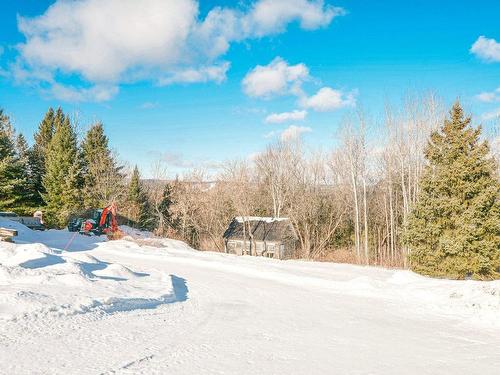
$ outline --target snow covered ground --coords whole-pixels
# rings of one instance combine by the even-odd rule
[[[500,366],[500,281],[489,282],[432,280],[409,272],[336,264],[274,260],[195,251],[180,241],[151,238],[130,229],[131,236],[117,242],[60,231],[33,232],[17,223],[0,220],[0,227],[13,226],[20,232],[15,244],[0,243],[0,374],[387,374],[498,374]]]

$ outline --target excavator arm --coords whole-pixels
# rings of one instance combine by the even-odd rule
[[[102,227],[102,232],[106,234],[110,233],[114,233],[118,231],[118,226],[116,217],[117,215],[117,211],[116,204],[112,203],[111,205],[103,209],[100,220],[98,224],[100,229]]]
[[[78,231],[83,234],[92,234],[99,235],[104,234],[115,237],[120,234],[117,219],[117,208],[115,202],[101,210],[93,210],[99,215],[88,219],[80,218],[74,219],[69,223],[68,228],[71,231]]]

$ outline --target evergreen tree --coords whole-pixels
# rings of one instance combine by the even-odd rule
[[[79,152],[77,145],[77,136],[67,116],[55,116],[55,132],[48,146],[46,154],[45,167],[46,171],[42,181],[46,192],[42,195],[46,205],[46,216],[47,222],[51,225],[61,227],[65,225],[70,214],[81,205],[80,195],[81,175],[81,164]]]
[[[102,207],[106,206],[116,199],[120,193],[123,180],[123,176],[120,173],[121,167],[119,167],[113,157],[108,145],[108,138],[104,133],[104,129],[102,123],[97,123],[91,127],[82,143],[82,154],[84,169],[84,191],[83,196],[85,208]]]
[[[408,221],[405,236],[405,243],[411,248],[410,263],[413,270],[422,274],[441,277],[461,278],[470,277],[479,279],[496,278],[500,276],[500,210],[498,199],[500,189],[499,182],[495,174],[495,161],[488,157],[489,149],[487,143],[478,141],[482,129],[470,127],[471,117],[465,117],[458,101],[450,112],[450,116],[439,131],[432,134],[424,155],[429,162],[422,179],[418,202]]]
[[[16,151],[20,159],[26,167],[27,170],[29,167],[29,154],[30,152],[28,144],[26,140],[26,139],[22,133],[20,133],[16,138]]]
[[[20,164],[21,172],[20,170],[22,183],[19,187],[18,192],[20,198],[18,203],[20,211],[28,215],[31,215],[39,205],[39,195],[34,184],[32,164],[33,159],[32,156],[33,150],[29,148],[26,139],[23,134],[19,134],[16,139],[16,153]]]
[[[163,217],[165,222],[167,225],[171,225],[173,222],[173,215],[171,211],[171,208],[173,204],[173,189],[171,185],[172,184],[167,183],[164,188],[162,200],[160,204],[159,209]]]
[[[157,208],[157,214],[155,218],[156,220],[155,227],[159,234],[166,235],[169,229],[175,227],[175,219],[172,211],[172,207],[174,203],[173,198],[173,188],[171,184],[167,183],[164,187],[161,200]]]
[[[16,209],[19,205],[22,197],[22,188],[26,182],[24,175],[23,166],[16,152],[15,145],[14,132],[9,119],[0,108],[0,211]]]
[[[37,131],[34,136],[35,143],[40,149],[45,154],[49,146],[51,140],[54,134],[55,118],[56,117],[53,109],[49,108],[43,119],[40,123]],[[64,117],[64,115],[61,108],[58,108],[57,113],[57,122],[61,123]]]
[[[129,218],[133,221],[135,226],[141,229],[148,230],[153,229],[154,223],[152,219],[147,195],[142,184],[137,166],[135,166],[131,178],[129,185],[127,197],[129,208]]]
[[[45,172],[45,164],[46,154],[51,140],[54,134],[55,122],[55,114],[53,109],[49,108],[44,118],[40,123],[37,131],[34,136],[35,142],[31,151],[30,157],[30,161],[32,185],[37,193],[34,197],[34,200],[37,205],[41,205],[45,203],[42,198],[42,194],[45,193],[45,189],[43,185],[43,179]],[[61,118],[63,115],[60,107],[57,112],[58,114],[58,123],[62,122]]]

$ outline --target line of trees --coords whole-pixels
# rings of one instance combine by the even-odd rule
[[[408,100],[400,110],[385,108],[384,131],[378,138],[372,133],[370,144],[367,140],[367,132],[373,132],[373,123],[361,110],[344,118],[339,128],[336,146],[329,150],[306,150],[299,138],[276,141],[252,160],[237,160],[225,162],[220,173],[211,177],[211,183],[207,183],[207,176],[203,171],[195,170],[184,176],[183,180],[174,182],[172,210],[181,224],[178,235],[196,247],[204,249],[223,249],[222,234],[232,216],[259,216],[288,217],[292,221],[300,241],[299,258],[334,260],[394,266],[406,266],[408,250],[402,242],[403,225],[417,199],[420,178],[425,165],[424,148],[430,133],[442,123],[445,113],[433,95],[414,100]]]
[[[481,127],[474,128],[457,102],[448,116],[433,95],[405,101],[400,108],[386,107],[383,124],[375,124],[362,110],[345,117],[339,129],[335,146],[329,150],[306,150],[299,138],[275,141],[253,159],[226,161],[216,177],[201,170],[193,170],[181,177],[169,181],[165,164],[157,161],[152,167],[152,180],[142,180],[137,166],[127,172],[110,149],[102,123],[93,124],[80,141],[71,119],[60,109],[48,111],[39,125],[31,148],[22,135],[16,133],[5,114],[0,109],[0,209],[32,214],[37,208],[43,211],[50,226],[63,228],[70,216],[83,209],[101,207],[116,201],[127,223],[142,229],[153,230],[160,235],[181,239],[201,250],[224,251],[222,235],[233,217],[268,216],[290,218],[299,239],[298,258],[411,268],[424,274],[439,276],[487,278],[498,277],[500,266],[500,217],[498,202],[499,187],[498,150],[490,150],[487,143],[480,141]]]
[[[13,211],[19,214],[31,215],[37,210],[43,210],[45,223],[50,227],[60,228],[65,226],[72,215],[77,215],[87,209],[104,207],[116,201],[124,211],[128,223],[143,229],[153,229],[155,225],[155,218],[150,209],[147,193],[136,166],[129,178],[124,166],[119,163],[117,157],[110,148],[101,122],[93,123],[80,141],[76,124],[59,108],[55,111],[50,107],[34,134],[33,146],[29,146],[24,136],[16,132],[6,114],[0,108],[0,211]]]
[[[480,142],[481,127],[474,128],[457,102],[446,120],[447,113],[433,95],[407,101],[399,110],[387,107],[385,111],[384,130],[378,139],[372,132],[369,143],[367,133],[373,131],[372,123],[362,111],[345,118],[339,132],[338,143],[331,151],[305,150],[299,139],[274,142],[252,160],[228,161],[222,167],[222,171],[208,182],[204,172],[194,171],[174,183],[172,212],[178,224],[174,233],[198,249],[224,250],[222,234],[233,216],[258,216],[287,217],[292,221],[300,242],[298,258],[340,261],[354,263],[411,268],[425,274],[439,276],[487,278],[498,277],[500,268],[500,219],[497,200],[499,191],[497,153],[489,149],[487,142]],[[464,154],[458,159],[456,152],[436,161],[435,153],[456,148]],[[430,189],[437,184],[444,191]],[[464,193],[464,186],[474,186]],[[457,130],[450,134],[449,127]]]

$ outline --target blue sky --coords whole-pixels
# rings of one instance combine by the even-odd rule
[[[112,145],[126,162],[138,164],[147,176],[151,162],[161,157],[168,162],[172,175],[192,166],[207,166],[234,157],[244,158],[262,149],[266,144],[283,135],[301,133],[307,146],[328,148],[334,142],[342,115],[360,105],[375,117],[381,112],[386,101],[396,102],[407,92],[435,91],[448,105],[458,96],[478,120],[491,127],[493,114],[500,113],[500,18],[500,1],[327,1],[289,0],[222,1],[102,0],[62,1],[20,0],[0,4],[0,105],[12,118],[17,129],[30,137],[48,107],[61,105],[67,113],[76,114],[82,129],[98,119],[104,123]],[[270,114],[293,113],[275,117],[271,124],[264,121]]]

